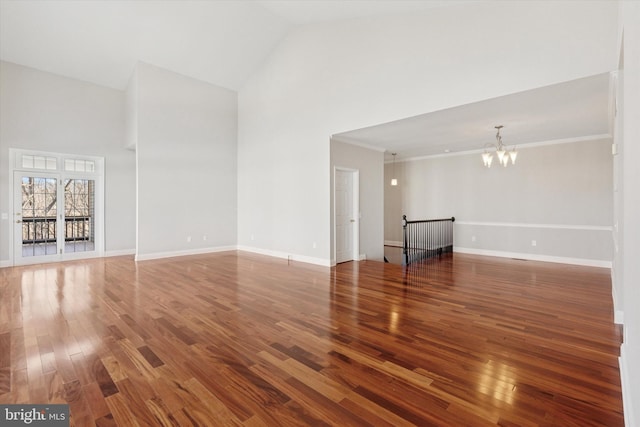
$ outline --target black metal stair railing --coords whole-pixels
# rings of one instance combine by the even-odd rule
[[[403,265],[405,265],[444,253],[453,251],[453,223],[456,217],[441,219],[419,220],[408,221],[405,214],[403,217]]]

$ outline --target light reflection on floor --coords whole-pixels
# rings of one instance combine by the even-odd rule
[[[21,301],[23,316],[23,320],[53,321],[61,317],[64,310],[64,317],[68,317],[76,313],[80,313],[91,308],[92,300],[92,293],[89,287],[89,282],[95,273],[91,264],[70,264],[63,269],[58,266],[46,265],[24,266],[21,275],[22,297]]]
[[[481,372],[478,384],[478,391],[494,398],[494,399],[503,401],[509,404],[513,404],[513,398],[515,393],[517,378],[512,367],[501,362],[497,362],[491,360],[485,364],[483,372]]]

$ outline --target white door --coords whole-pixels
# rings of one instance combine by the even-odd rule
[[[335,229],[336,251],[336,262],[339,263],[357,259],[358,244],[357,243],[358,224],[356,216],[354,189],[357,184],[357,172],[336,169],[335,174]]]
[[[74,258],[90,256],[96,249],[96,219],[95,198],[96,180],[85,177],[72,177],[65,174],[44,173],[37,171],[14,171],[14,264],[18,265],[57,261]]]

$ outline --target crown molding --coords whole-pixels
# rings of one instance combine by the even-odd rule
[[[595,135],[589,135],[581,137],[576,137],[543,141],[523,144],[509,144],[509,147],[513,147],[517,146],[518,150],[523,149],[562,144],[580,142],[608,139],[614,138],[611,134],[597,134]],[[404,162],[415,161],[445,157],[457,156],[475,154],[480,154],[484,151],[483,147],[478,149],[455,152],[411,157],[396,159],[396,162]],[[385,161],[385,163],[392,163],[391,159],[390,161]]]

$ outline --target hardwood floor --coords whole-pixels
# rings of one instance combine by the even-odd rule
[[[345,263],[330,269],[245,253],[225,253],[140,262],[124,257],[0,269],[0,403],[69,403],[72,426],[236,425],[247,426],[269,425],[476,426],[623,426],[618,357],[620,330],[613,323],[609,269],[594,268],[455,254],[404,270],[401,266],[376,262]]]

